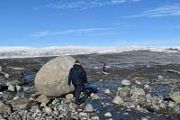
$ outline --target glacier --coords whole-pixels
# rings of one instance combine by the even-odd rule
[[[21,58],[40,57],[46,57],[64,55],[70,55],[89,54],[102,54],[119,53],[123,52],[132,51],[147,50],[155,52],[164,52],[168,53],[173,52],[179,52],[180,47],[167,47],[141,46],[125,46],[107,47],[93,47],[75,46],[53,46],[51,47],[0,47],[0,59],[15,58]]]

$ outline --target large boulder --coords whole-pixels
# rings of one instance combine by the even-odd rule
[[[72,85],[71,86],[70,88],[68,85],[68,76],[70,68],[73,66],[75,59],[69,56],[61,56],[51,60],[44,65],[36,75],[35,80],[35,85],[38,91],[42,94],[47,96],[51,96],[58,97],[65,94],[70,92],[74,89]]]

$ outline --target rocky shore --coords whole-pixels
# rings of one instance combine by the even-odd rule
[[[133,120],[180,120],[180,80],[179,82],[180,75],[179,73],[180,63],[174,63],[162,65],[156,64],[143,64],[131,63],[131,65],[124,63],[120,65],[107,67],[107,72],[102,72],[102,70],[86,66],[89,81],[94,83],[99,88],[99,92],[96,94],[92,94],[84,103],[79,106],[75,105],[72,92],[60,97],[48,97],[39,93],[36,88],[33,81],[36,73],[46,62],[52,58],[31,58],[27,59],[18,59],[0,60],[1,65],[0,74],[0,120],[55,120],[59,119],[66,120]],[[83,60],[84,56],[74,56],[84,62],[88,62]]]

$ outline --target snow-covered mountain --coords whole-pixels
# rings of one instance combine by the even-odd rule
[[[38,48],[30,47],[0,47],[0,59],[11,58],[19,58],[36,57],[41,57],[56,56],[64,54],[67,55],[85,54],[90,54],[94,53],[99,54],[114,53],[118,53],[127,51],[140,50],[146,50],[158,52],[175,52],[179,51],[179,48],[160,47],[152,47],[134,46],[128,46],[110,47],[90,47],[72,46],[66,46],[64,47],[42,47]]]

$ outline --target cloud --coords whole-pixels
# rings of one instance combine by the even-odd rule
[[[167,5],[159,7],[154,9],[143,11],[142,13],[134,15],[128,16],[125,17],[159,17],[174,16],[180,16],[180,4],[175,4],[173,5]]]
[[[44,8],[62,9],[78,9],[82,10],[87,9],[99,7],[111,5],[117,5],[127,2],[138,2],[142,0],[75,0],[77,1],[73,0],[69,0],[68,2],[66,1],[67,2],[62,2],[62,0],[57,0],[56,2],[52,1],[54,2],[51,2],[44,6]]]
[[[37,32],[29,36],[34,37],[40,38],[43,37],[50,37],[64,35],[98,35],[107,34],[109,33],[107,32],[112,33],[112,30],[116,28],[85,28],[81,29],[73,29],[62,31],[58,31],[54,32],[48,31]]]

